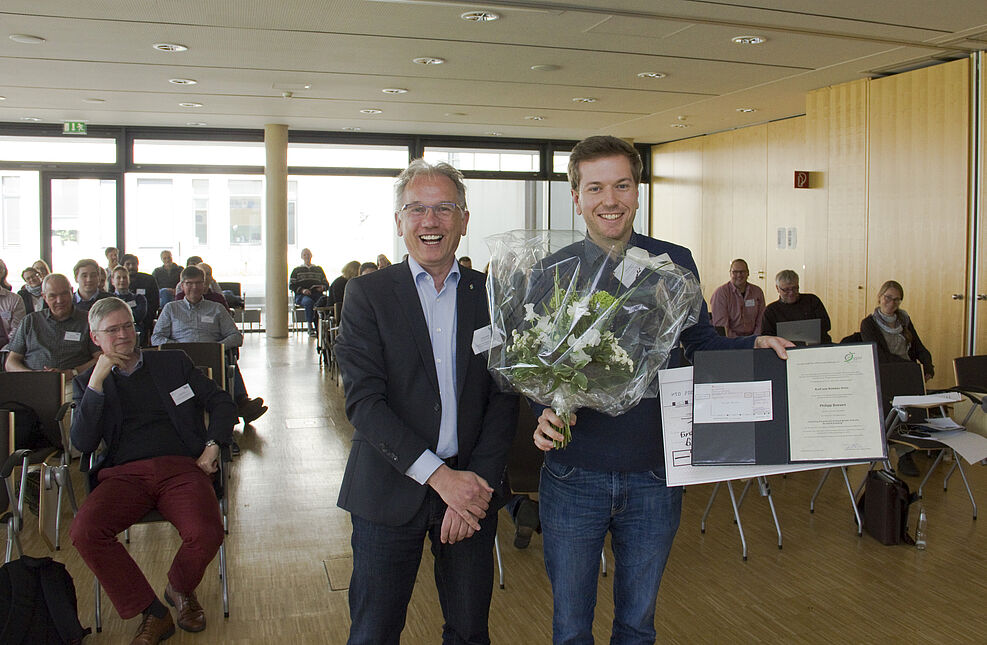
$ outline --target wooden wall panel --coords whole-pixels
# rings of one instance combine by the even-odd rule
[[[726,281],[730,260],[737,256],[732,242],[734,209],[733,189],[734,155],[733,146],[735,142],[732,131],[706,136],[703,151],[702,182],[703,199],[702,206],[702,246],[698,249],[693,249],[702,278],[704,295],[708,301],[716,287]]]
[[[655,237],[688,247],[696,254],[702,245],[702,155],[704,137],[698,137],[661,146],[655,150],[652,156],[652,216],[651,229]]]
[[[887,279],[897,279],[905,288],[904,308],[909,312],[937,367],[936,387],[952,383],[950,364],[953,358],[963,354],[964,301],[952,299],[953,294],[964,295],[966,283],[967,215],[969,127],[969,61],[965,59],[870,82],[867,278],[866,294],[874,306],[878,287]]]
[[[768,303],[778,298],[773,279],[779,270],[792,269],[800,273],[800,287],[807,291],[816,292],[820,286],[804,274],[806,246],[815,242],[808,234],[805,227],[815,189],[795,189],[794,184],[794,170],[807,170],[806,125],[805,116],[767,124],[767,189],[765,246],[766,260],[763,280],[757,283],[763,289]],[[789,243],[789,230],[794,234],[791,241],[795,246]]]
[[[725,250],[728,257],[724,263],[718,255],[718,284],[725,283],[729,275],[729,263],[737,257],[747,260],[751,274],[750,281],[765,289],[764,277],[766,270],[766,234],[768,183],[768,124],[763,124],[730,132],[732,159],[732,230]]]

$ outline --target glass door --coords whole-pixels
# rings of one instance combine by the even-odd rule
[[[106,263],[104,251],[107,246],[116,246],[119,238],[118,223],[124,220],[118,216],[118,210],[122,204],[122,182],[119,174],[83,174],[45,173],[42,185],[44,192],[43,199],[47,217],[42,219],[49,229],[45,237],[48,244],[45,255],[50,259],[53,272],[66,274],[73,282],[72,268],[77,261],[84,258],[92,258],[104,267]]]

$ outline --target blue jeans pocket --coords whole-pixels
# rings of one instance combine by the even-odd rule
[[[576,467],[553,462],[552,460],[546,459],[544,462],[543,467],[544,471],[555,479],[562,481],[569,479],[576,471]]]

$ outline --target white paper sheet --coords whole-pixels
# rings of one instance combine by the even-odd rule
[[[963,396],[957,392],[943,392],[943,393],[909,396],[897,396],[892,399],[892,405],[895,407],[903,407],[914,406],[918,407],[942,405],[958,402],[963,400]]]
[[[695,396],[694,419],[696,423],[725,423],[770,421],[773,417],[771,381],[751,381],[726,383],[696,384],[694,390]]]
[[[930,439],[943,443],[953,449],[969,463],[974,464],[987,458],[987,439],[980,435],[962,430],[935,433]]]
[[[832,462],[828,463],[769,465],[714,465],[692,466],[692,413],[693,367],[685,367],[659,371],[660,397],[667,485],[678,486],[750,478],[769,475],[820,469],[845,465],[854,465],[858,462]]]

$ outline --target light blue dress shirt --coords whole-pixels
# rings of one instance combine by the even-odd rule
[[[405,473],[421,484],[425,484],[433,472],[443,464],[442,459],[458,455],[456,369],[457,291],[460,274],[458,262],[453,262],[453,267],[446,277],[441,290],[436,291],[433,278],[410,255],[408,261],[423,311],[432,347],[432,352],[439,388],[441,411],[439,438],[436,453],[426,449]]]

